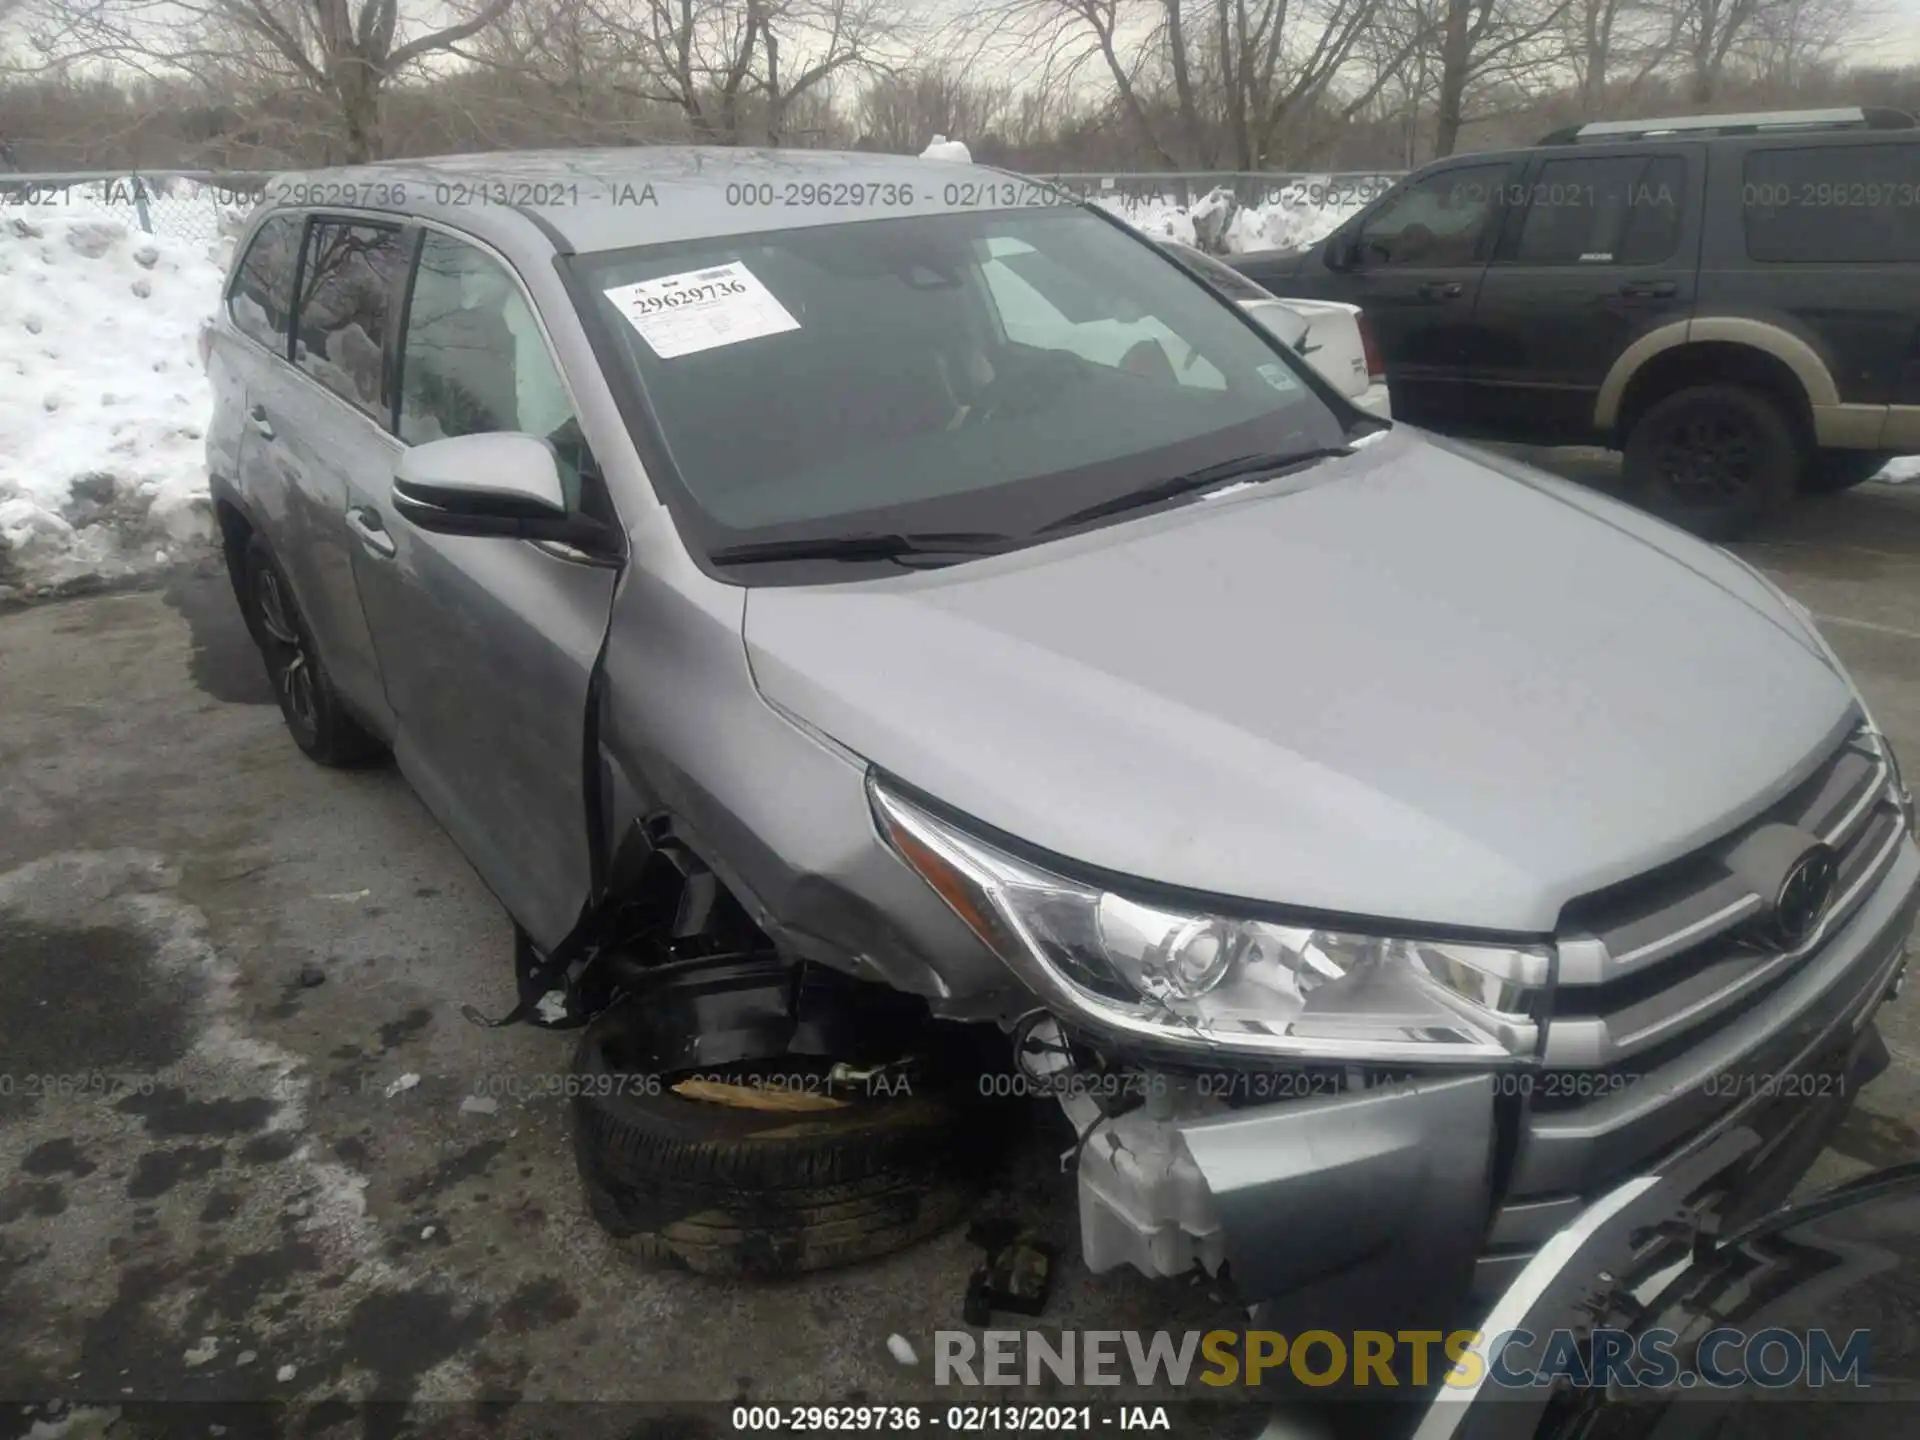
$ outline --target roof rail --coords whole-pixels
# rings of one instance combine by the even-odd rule
[[[1906,130],[1920,126],[1913,114],[1888,107],[1848,107],[1821,110],[1758,112],[1741,114],[1655,118],[1641,120],[1592,122],[1564,127],[1544,136],[1537,144],[1542,146],[1636,139],[1664,135],[1704,137],[1809,130]]]

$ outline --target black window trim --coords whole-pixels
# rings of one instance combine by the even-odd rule
[[[223,289],[221,309],[236,335],[271,356],[274,352],[257,337],[247,332],[233,316],[232,301],[240,286],[248,258],[266,228],[277,219],[290,219],[297,225],[298,233],[295,243],[295,257],[284,332],[286,339],[280,358],[289,359],[292,350],[293,322],[293,307],[298,295],[306,244],[308,213],[291,207],[281,207],[266,212],[243,235],[235,251],[237,259]]]
[[[300,380],[359,419],[374,425],[380,434],[402,450],[410,448],[397,431],[405,337],[415,276],[426,233],[433,230],[472,246],[493,258],[512,278],[535,321],[552,365],[584,434],[584,416],[577,393],[560,362],[551,331],[522,275],[506,256],[490,243],[437,219],[394,212],[289,205],[277,207],[260,216],[243,235],[245,244],[235,248],[242,261],[265,226],[276,218],[291,217],[300,227],[284,347],[278,354],[233,322],[229,303],[243,265],[236,265],[225,288],[221,312],[238,338],[285,364]],[[387,348],[383,347],[383,385],[393,386],[384,418],[322,385],[292,360],[298,323],[297,306],[312,229],[322,220],[368,220],[402,231],[405,261],[395,282],[401,307]],[[588,454],[593,457],[592,475],[583,475],[583,485],[591,484],[596,501],[607,513],[599,518],[610,525],[624,558],[626,527],[620,516],[618,499],[589,443]],[[556,249],[552,258],[564,286],[568,283],[564,257],[573,252]],[[552,240],[556,233],[543,223],[542,228]],[[582,505],[582,511],[591,515],[593,507]]]
[[[351,212],[318,207],[305,211],[305,227],[296,275],[294,303],[289,313],[289,327],[286,359],[293,369],[328,394],[332,394],[391,435],[391,428],[383,424],[379,414],[356,400],[333,391],[300,366],[294,358],[300,323],[300,297],[315,230],[322,224],[362,225],[366,228],[387,230],[399,235],[404,249],[413,222],[390,212]],[[383,338],[380,384],[382,401],[385,405],[392,374],[392,339],[393,325],[389,325],[389,335]],[[388,302],[391,314],[395,282],[389,282]],[[376,217],[370,224],[365,218],[369,213]]]

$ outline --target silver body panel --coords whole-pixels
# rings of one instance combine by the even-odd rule
[[[1507,461],[1401,428],[1345,460],[1089,533],[941,570],[837,584],[749,588],[703,570],[658,496],[553,264],[558,243],[590,248],[848,218],[827,206],[773,212],[724,203],[724,184],[833,179],[924,186],[938,209],[953,186],[1029,183],[975,167],[883,157],[657,151],[458,159],[345,173],[373,208],[473,238],[510,265],[541,321],[620,520],[624,565],[594,564],[524,540],[426,535],[394,512],[389,489],[403,446],[221,319],[214,343],[217,413],[208,440],[216,497],[262,532],[285,563],[331,672],[519,925],[544,949],[566,937],[594,901],[595,862],[646,821],[667,826],[714,869],[784,952],[888,983],[954,1018],[1011,1020],[1035,1000],[876,832],[865,785],[876,766],[991,827],[1085,867],[1210,896],[1563,942],[1570,963],[1607,964],[1560,929],[1569,902],[1679,860],[1763,815],[1824,761],[1859,719],[1850,689],[1778,596],[1736,560],[1636,512]],[[1401,1267],[1425,1252],[1493,1281],[1509,1274],[1599,1185],[1726,1122],[1697,1097],[1651,1088],[1559,1118],[1531,1116],[1503,1196],[1490,1179],[1498,1109],[1486,1074],[1437,1076],[1410,1089],[1267,1107],[1181,1127],[1255,1298],[1354,1287],[1342,1264]],[[1920,858],[1903,838],[1849,917],[1762,999],[1721,1017],[1710,1041],[1667,1062],[1680,1077],[1740,1061],[1792,1066],[1840,1030],[1865,1033],[1912,925]],[[679,187],[674,203],[488,207],[444,200],[464,176]],[[369,508],[394,544],[371,547],[344,517]],[[267,406],[281,443],[246,431],[253,404]]]
[[[746,643],[764,694],[886,770],[994,828],[1100,869],[1207,892],[1340,913],[1517,932],[1549,933],[1567,900],[1670,860],[1734,825],[1834,740],[1852,705],[1845,683],[1777,617],[1721,583],[1712,551],[1671,538],[1690,566],[1653,541],[1598,523],[1555,497],[1401,430],[1350,458],[1321,465],[1288,494],[1267,485],[1038,548],[941,571],[862,584],[755,591],[747,602]]]

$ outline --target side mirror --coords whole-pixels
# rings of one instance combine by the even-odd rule
[[[432,533],[557,541],[583,548],[605,548],[607,528],[590,518],[568,512],[556,456],[548,442],[530,434],[501,432],[455,437],[421,444],[404,452],[396,469],[391,494],[394,509],[414,526]]]

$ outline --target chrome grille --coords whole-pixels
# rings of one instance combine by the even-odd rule
[[[1796,970],[1859,905],[1895,860],[1905,827],[1892,792],[1892,769],[1863,725],[1780,800],[1728,837],[1656,872],[1569,905],[1558,944],[1560,973],[1542,1061],[1550,1068],[1607,1068],[1656,1064],[1676,1046],[1727,1022]],[[1768,945],[1751,932],[1771,903],[1738,875],[1726,859],[1742,840],[1763,826],[1787,823],[1827,842],[1839,855],[1840,875],[1825,917],[1806,941],[1790,950]]]

